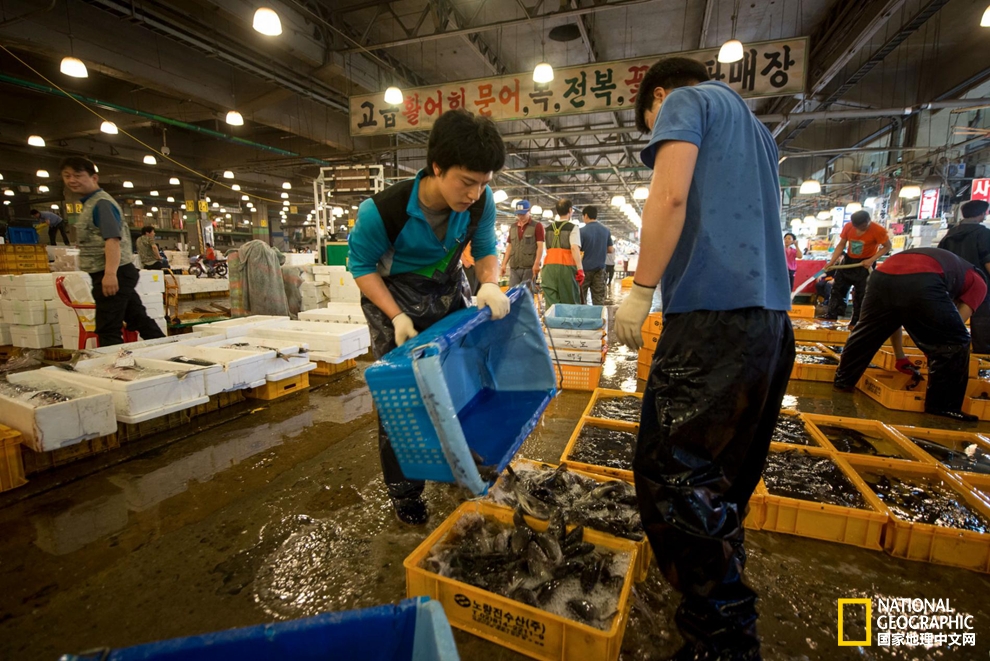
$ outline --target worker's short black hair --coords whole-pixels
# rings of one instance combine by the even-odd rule
[[[40,216],[40,212],[36,209],[32,209],[30,212],[30,215],[35,216]]]
[[[788,237],[789,235],[792,239],[796,240],[796,235],[790,232],[788,232],[784,234],[784,238]]]
[[[456,165],[474,172],[497,172],[504,166],[506,155],[504,143],[494,122],[490,118],[474,115],[462,108],[442,114],[434,124],[428,140],[426,161],[426,176],[434,176],[433,165],[437,165],[442,172]]]
[[[592,220],[597,220],[598,215],[598,211],[597,207],[593,205],[590,205],[583,208],[582,214]]]
[[[208,249],[209,248],[213,246],[209,243],[205,243],[205,245]]]
[[[570,213],[573,207],[571,201],[565,198],[556,202],[556,213],[562,217]]]
[[[142,234],[148,234],[152,233],[155,229],[154,227],[150,226],[144,226],[142,229]]]
[[[83,171],[87,172],[90,176],[97,175],[97,170],[96,165],[90,159],[79,156],[71,156],[63,159],[59,165],[59,171],[60,173],[67,168],[71,169],[76,172]]]
[[[852,224],[857,228],[863,228],[869,225],[871,218],[870,214],[867,211],[861,210],[852,214],[850,218]]]
[[[990,203],[983,200],[971,200],[961,205],[961,214],[963,218],[975,218],[987,213],[990,208]]]
[[[681,57],[671,57],[662,59],[650,67],[644,76],[637,93],[635,112],[636,127],[643,133],[651,133],[652,127],[646,125],[645,113],[653,107],[653,97],[655,88],[662,88],[669,90],[708,81],[710,77],[707,67],[702,63],[692,59]]]

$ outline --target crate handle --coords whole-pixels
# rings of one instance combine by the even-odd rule
[[[437,433],[442,451],[456,481],[475,495],[485,495],[489,485],[481,478],[460,424],[448,389],[442,375],[441,359],[438,348],[434,346],[434,351],[429,350],[431,345],[424,345],[411,365],[423,403]]]

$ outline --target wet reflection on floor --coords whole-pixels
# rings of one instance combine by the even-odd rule
[[[405,526],[394,519],[380,475],[371,396],[359,372],[340,378],[310,392],[246,410],[255,412],[20,502],[0,501],[0,659],[56,659],[60,653],[108,645],[113,647],[395,601],[405,597],[403,560],[467,495],[455,486],[430,484],[425,492],[432,518],[424,528]],[[918,648],[836,648],[836,599],[861,596],[950,597],[954,608],[973,615],[983,631],[990,622],[990,579],[982,574],[898,560],[882,553],[770,533],[747,533],[748,579],[761,594],[761,629],[767,659],[986,659],[990,637],[977,635],[977,648],[953,651]],[[677,599],[654,566],[646,581],[636,586],[620,659],[624,661],[658,659],[675,651],[680,641],[672,625]],[[864,395],[833,394],[830,384],[792,382],[784,407],[819,413],[879,418],[891,422],[952,428],[934,417],[886,411]],[[557,462],[589,398],[589,393],[564,391],[551,404],[521,453],[536,460]],[[631,391],[644,388],[636,379],[637,353],[612,343],[604,366],[601,386]],[[459,630],[455,634],[463,660],[505,660],[526,658]]]

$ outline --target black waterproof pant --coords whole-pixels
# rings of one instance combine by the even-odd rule
[[[982,354],[990,354],[990,296],[988,296],[980,306],[975,310],[970,322],[970,326],[972,338],[972,349],[973,353]]]
[[[56,245],[56,237],[57,233],[60,233],[64,243],[64,245],[69,246],[70,244],[65,221],[53,227],[49,227],[48,231],[49,241],[49,245],[54,246]]]
[[[95,330],[98,335],[100,347],[123,344],[122,325],[126,322],[128,330],[137,332],[143,340],[160,338],[165,336],[158,325],[148,315],[139,294],[135,291],[139,278],[139,270],[130,263],[119,266],[117,273],[119,289],[115,295],[107,297],[103,293],[102,281],[104,276],[104,271],[91,273],[93,295],[96,306],[96,319]]]
[[[867,291],[870,272],[865,268],[857,268],[841,269],[834,271],[834,281],[827,315],[831,318],[839,318],[850,289],[853,288],[853,309],[850,324],[855,325],[859,320],[864,299]],[[862,259],[855,259],[845,255],[842,260],[842,264],[853,264],[862,262]]]
[[[886,339],[902,326],[928,358],[929,376],[926,399],[926,410],[960,411],[966,391],[968,375],[970,337],[947,290],[942,274],[926,273],[896,275],[874,272],[871,277],[868,294],[864,302],[861,322],[851,334],[842,354],[835,380],[836,387],[849,388],[855,386]]]
[[[643,523],[661,571],[683,597],[675,621],[687,643],[721,658],[758,658],[759,642],[756,632],[756,593],[742,582],[745,559],[743,522],[750,497],[759,482],[796,354],[790,319],[785,312],[751,308],[731,311],[702,311],[667,315],[646,387],[634,467],[636,489]]]

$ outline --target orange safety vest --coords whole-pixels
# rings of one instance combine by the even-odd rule
[[[544,265],[558,264],[568,266],[577,266],[571,252],[570,235],[576,226],[568,220],[563,222],[551,222],[547,230],[547,237],[546,241],[547,249]]]

